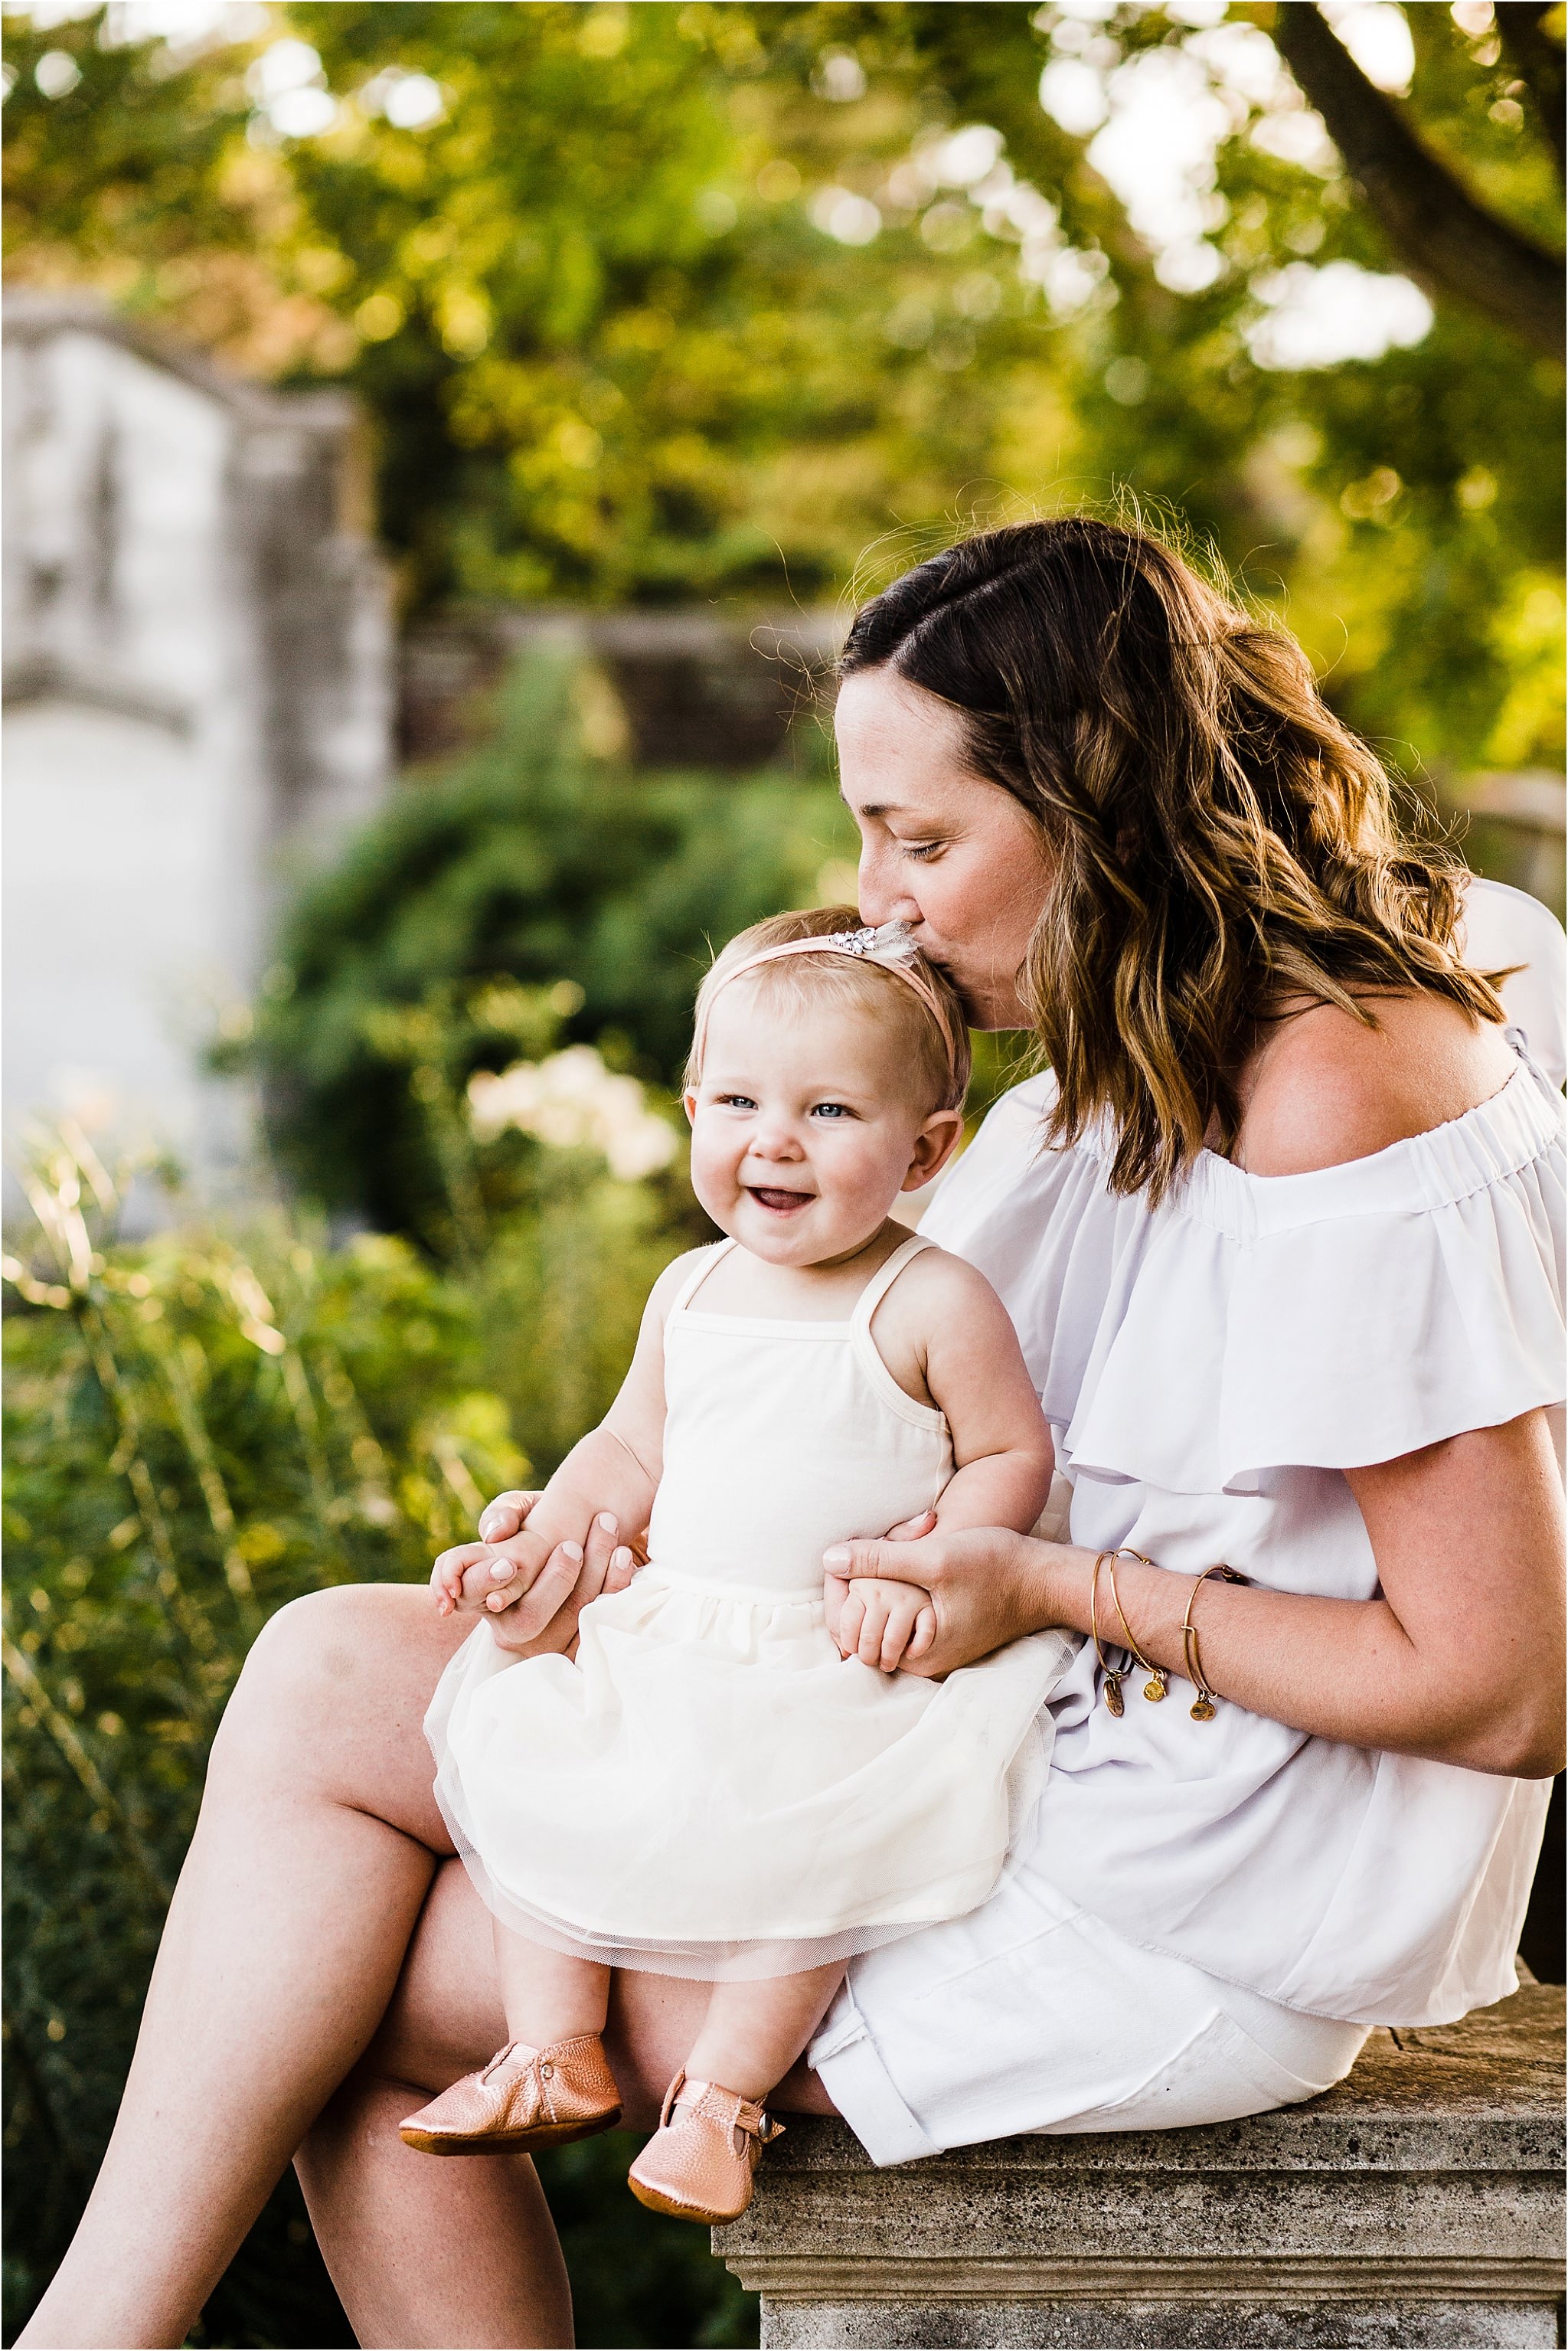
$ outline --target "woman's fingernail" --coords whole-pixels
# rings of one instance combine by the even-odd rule
[[[499,1611],[505,1604],[503,1597],[498,1594],[490,1594],[486,1603],[487,1608],[493,1611]]]
[[[840,1570],[850,1565],[851,1555],[847,1546],[836,1545],[826,1552],[823,1556],[824,1566],[831,1570]]]
[[[619,1547],[612,1552],[610,1563],[611,1568],[618,1572],[622,1572],[632,1564],[632,1553],[627,1547]]]
[[[598,1519],[597,1524],[602,1531],[612,1535],[618,1531],[618,1521],[612,1514],[601,1513]]]
[[[504,1558],[491,1562],[490,1572],[493,1580],[497,1582],[506,1582],[511,1579],[513,1569],[511,1562]]]
[[[572,1541],[566,1541],[560,1547],[563,1557],[574,1564],[581,1563],[583,1556],[582,1547]]]

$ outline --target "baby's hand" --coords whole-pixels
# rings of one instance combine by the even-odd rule
[[[925,1655],[936,1638],[936,1613],[930,1593],[920,1586],[880,1578],[851,1580],[840,1610],[835,1636],[843,1657],[858,1656],[861,1661],[891,1675],[902,1664]]]
[[[523,1498],[526,1505],[517,1532],[502,1541],[460,1544],[443,1552],[434,1562],[430,1578],[438,1614],[504,1606],[529,1591],[556,1551],[575,1569],[582,1563],[583,1549],[576,1525],[547,1524],[537,1508],[544,1497],[534,1495]],[[586,1537],[586,1512],[580,1535]]]

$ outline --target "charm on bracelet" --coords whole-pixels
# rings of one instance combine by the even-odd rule
[[[1101,1570],[1113,1555],[1102,1552],[1095,1559],[1091,1583],[1091,1635],[1103,1685],[1103,1699],[1107,1711],[1116,1719],[1124,1715],[1124,1702],[1122,1688],[1124,1669],[1112,1668],[1102,1645],[1098,1627],[1097,1601],[1098,1580]]]
[[[1220,1564],[1207,1569],[1195,1580],[1188,1599],[1182,1627],[1184,1652],[1188,1678],[1197,1693],[1188,1710],[1191,1719],[1202,1723],[1213,1720],[1217,1713],[1216,1693],[1207,1686],[1203,1671],[1197,1631],[1192,1620],[1192,1612],[1198,1592],[1206,1581],[1213,1577],[1236,1584],[1245,1584],[1249,1579],[1227,1565]]]
[[[1169,1676],[1167,1669],[1155,1665],[1143,1656],[1134,1640],[1119,1596],[1115,1574],[1115,1562],[1120,1557],[1132,1557],[1151,1567],[1155,1563],[1128,1546],[1108,1555],[1108,1570],[1113,1602],[1123,1630],[1127,1652],[1150,1677],[1144,1686],[1143,1696],[1147,1702],[1157,1703],[1168,1696]]]

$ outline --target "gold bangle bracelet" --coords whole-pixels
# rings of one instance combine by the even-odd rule
[[[1114,1717],[1121,1717],[1125,1710],[1121,1687],[1123,1673],[1110,1667],[1101,1642],[1097,1616],[1097,1592],[1099,1573],[1113,1555],[1102,1552],[1096,1557],[1092,1573],[1090,1603],[1091,1635],[1098,1665],[1103,1678],[1103,1697],[1107,1710]]]
[[[1150,1677],[1142,1692],[1146,1701],[1153,1702],[1163,1700],[1168,1693],[1169,1678],[1167,1669],[1155,1666],[1145,1656],[1135,1642],[1119,1596],[1115,1574],[1115,1563],[1118,1557],[1128,1556],[1152,1567],[1154,1562],[1130,1547],[1124,1547],[1108,1556],[1108,1571],[1113,1602],[1124,1636],[1126,1648],[1140,1668]]]
[[[1227,1565],[1219,1564],[1206,1569],[1194,1582],[1184,1615],[1182,1629],[1186,1676],[1197,1694],[1188,1711],[1192,1719],[1201,1722],[1212,1721],[1217,1712],[1217,1695],[1206,1682],[1203,1673],[1197,1630],[1192,1622],[1192,1610],[1201,1585],[1212,1576],[1239,1585],[1249,1582],[1246,1577]]]

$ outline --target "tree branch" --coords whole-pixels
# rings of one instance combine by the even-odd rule
[[[1417,140],[1395,105],[1364,76],[1313,4],[1289,0],[1276,7],[1272,37],[1307,98],[1320,114],[1400,261],[1431,291],[1469,303],[1540,350],[1558,359],[1563,356],[1565,278],[1563,261],[1476,202],[1448,167]]]
[[[1565,173],[1564,57],[1563,47],[1544,30],[1544,20],[1552,14],[1552,0],[1500,0],[1493,14],[1503,54],[1518,78],[1524,82],[1534,103],[1536,116],[1552,148],[1560,178]]]

